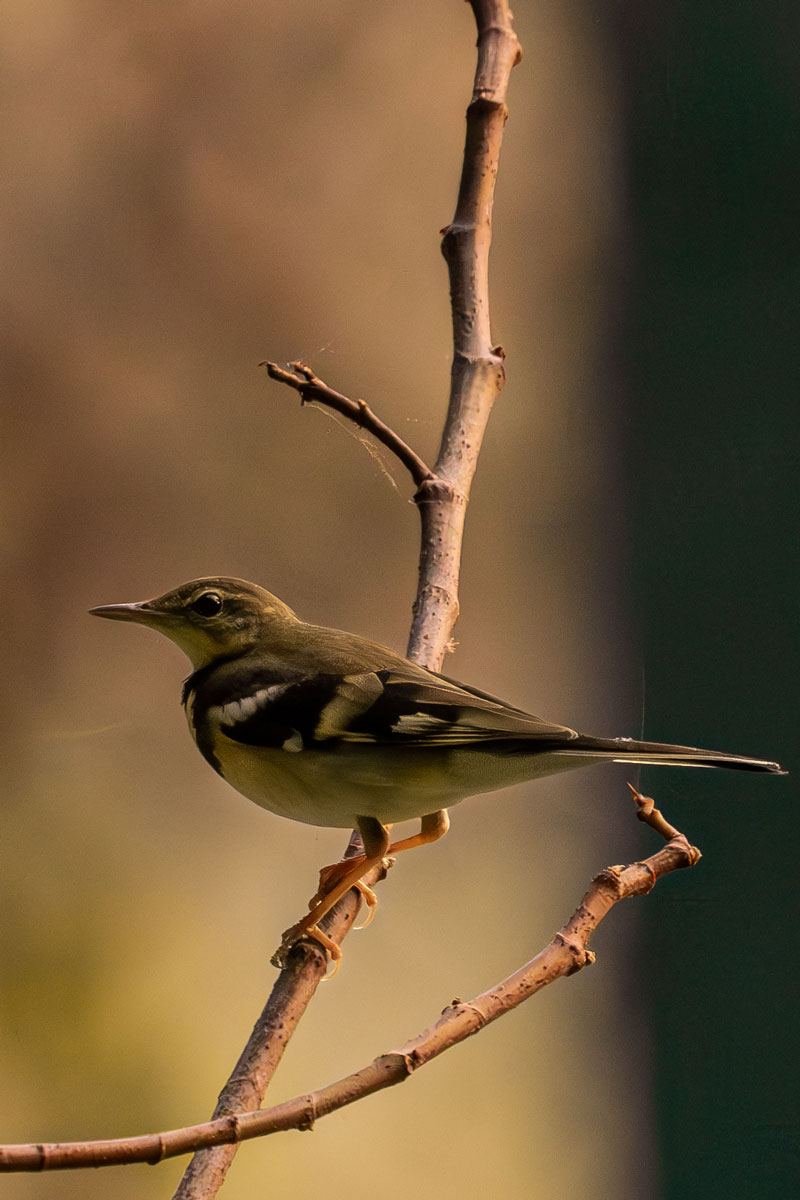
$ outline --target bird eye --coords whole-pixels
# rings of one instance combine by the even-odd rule
[[[191,610],[198,615],[206,618],[215,616],[221,611],[223,604],[222,599],[218,593],[211,591],[201,594],[190,606]]]

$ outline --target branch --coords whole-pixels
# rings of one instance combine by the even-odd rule
[[[259,1109],[288,1043],[327,969],[327,955],[318,943],[306,939],[292,948],[250,1037],[219,1097],[211,1119],[211,1124]],[[172,1200],[201,1200],[215,1196],[221,1187],[238,1148],[232,1140],[222,1145],[218,1140],[201,1141],[186,1148],[197,1150],[188,1166]],[[321,928],[339,945],[352,927],[361,905],[361,894],[352,888],[321,922]],[[344,857],[349,859],[363,850],[358,833],[353,832]],[[364,882],[372,886],[386,875],[386,868],[376,868],[364,877]]]
[[[381,420],[362,399],[354,400],[331,388],[315,374],[311,368],[301,361],[294,361],[289,365],[292,370],[286,370],[269,360],[258,365],[264,366],[272,379],[286,384],[299,392],[303,404],[317,402],[336,411],[370,433],[393,453],[408,470],[417,486],[432,478],[433,474],[429,467],[401,437]]]
[[[424,666],[440,669],[459,612],[458,589],[465,513],[480,449],[493,404],[504,383],[503,350],[492,342],[489,311],[488,266],[495,185],[507,109],[505,103],[511,70],[520,61],[521,51],[506,0],[470,0],[478,28],[478,56],[472,98],[467,110],[467,129],[460,186],[454,219],[443,231],[442,251],[448,266],[453,327],[453,355],[448,413],[435,469],[436,480],[422,485],[415,498],[419,506],[422,527],[418,585],[407,655]]]
[[[453,335],[453,354],[448,410],[438,457],[433,470],[361,400],[353,400],[329,387],[305,364],[295,360],[288,371],[271,362],[264,362],[270,377],[297,390],[303,401],[314,401],[332,408],[370,433],[396,456],[410,473],[417,489],[414,498],[421,514],[421,540],[418,586],[408,646],[409,658],[434,670],[441,667],[458,613],[458,590],[464,522],[467,504],[488,419],[505,378],[502,347],[493,345],[489,317],[488,265],[494,192],[507,109],[505,103],[510,73],[522,55],[506,0],[470,0],[478,28],[478,57],[471,101],[467,110],[467,129],[460,185],[454,219],[443,231],[442,249],[449,271]]]
[[[440,668],[458,612],[457,598],[465,509],[485,428],[495,398],[503,384],[502,350],[492,347],[489,319],[488,272],[492,204],[506,109],[505,99],[510,73],[521,54],[506,0],[471,0],[478,29],[478,57],[472,97],[467,113],[467,132],[461,180],[454,222],[444,231],[442,247],[449,269],[453,327],[453,359],[449,405],[439,456],[434,470],[362,400],[353,400],[329,387],[305,363],[294,361],[287,370],[270,361],[263,364],[272,378],[298,391],[302,402],[315,402],[328,406],[367,431],[392,452],[413,477],[422,526],[418,587],[409,642],[409,656],[425,666]],[[217,1194],[236,1148],[214,1148],[192,1162],[174,1200],[204,1200]],[[238,1064],[231,1079],[246,1082],[249,1094],[262,1096],[281,1055],[260,1072],[258,1086],[250,1080],[249,1067],[240,1077]],[[287,984],[282,1003],[292,1004],[293,989]],[[258,1025],[249,1044],[258,1045]],[[202,1143],[236,1142],[236,1137]]]
[[[217,1194],[240,1141],[289,1128],[309,1129],[318,1118],[407,1078],[412,1072],[514,1008],[547,985],[595,961],[587,943],[595,929],[619,899],[648,892],[662,875],[697,862],[700,854],[633,788],[640,816],[667,840],[662,851],[628,868],[610,867],[597,876],[573,915],[540,954],[499,984],[467,1003],[454,1001],[431,1028],[359,1071],[321,1089],[263,1112],[257,1110],[286,1046],[323,975],[327,956],[309,941],[294,946],[249,1041],[220,1097],[211,1122],[144,1137],[95,1142],[0,1147],[0,1171],[20,1171],[149,1162],[196,1151],[175,1196],[183,1200],[197,1200]],[[465,511],[488,418],[504,381],[503,350],[492,342],[489,314],[488,269],[494,189],[507,110],[505,104],[509,76],[521,56],[506,0],[470,0],[478,28],[478,61],[467,123],[462,175],[454,219],[443,231],[442,250],[448,266],[453,326],[453,353],[448,411],[438,456],[433,470],[361,400],[352,400],[331,388],[303,363],[293,362],[290,371],[266,362],[270,376],[300,392],[301,401],[325,404],[370,433],[399,459],[413,478],[422,525],[418,588],[408,648],[409,656],[426,667],[440,667],[458,614],[458,587]],[[354,890],[328,916],[324,927],[339,942],[351,925],[361,900]]]
[[[232,1112],[204,1124],[147,1136],[94,1142],[0,1146],[0,1172],[48,1170],[145,1162],[153,1163],[206,1147],[230,1148],[231,1156],[237,1143],[288,1129],[309,1130],[319,1118],[407,1079],[414,1071],[520,1005],[544,987],[593,963],[596,957],[587,947],[592,934],[611,909],[622,899],[648,893],[662,877],[678,869],[694,866],[702,856],[684,836],[667,823],[649,797],[643,797],[630,785],[641,819],[667,841],[664,847],[649,858],[626,867],[612,866],[597,875],[570,919],[553,937],[547,947],[522,968],[469,1002],[453,1001],[435,1024],[408,1041],[401,1049],[378,1056],[371,1064],[327,1086],[264,1111]],[[302,951],[323,960],[323,955],[303,944]]]

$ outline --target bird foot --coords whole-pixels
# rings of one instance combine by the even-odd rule
[[[326,952],[331,968],[324,978],[330,979],[337,973],[342,957],[342,949],[317,926],[313,912],[309,914],[283,933],[281,943],[271,958],[271,964],[280,969],[287,967],[289,953],[296,944],[304,939],[316,942]]]
[[[289,953],[293,946],[303,939],[313,940],[324,949],[333,968],[325,978],[330,978],[335,975],[342,957],[342,950],[319,927],[318,923],[352,887],[358,891],[368,910],[367,919],[356,928],[364,928],[371,923],[377,908],[377,898],[372,888],[358,878],[359,873],[381,863],[385,871],[394,863],[394,858],[368,859],[363,855],[340,861],[325,867],[320,871],[318,891],[309,903],[309,913],[283,933],[281,944],[271,959],[272,964],[282,969],[287,965]]]
[[[366,928],[371,924],[377,910],[378,904],[377,896],[373,889],[360,880],[355,886],[360,893],[365,905],[367,909],[367,914],[365,920],[361,923],[353,926],[353,930],[361,930]]]
[[[365,856],[361,854],[348,859],[343,859],[322,868],[319,873],[318,890],[309,902],[309,909],[322,902],[337,886],[343,880],[353,871],[354,867],[365,861]]]
[[[364,855],[342,860],[321,869],[319,875],[319,884],[317,892],[308,903],[310,911],[321,904],[333,889],[352,872],[354,864],[365,861]],[[354,926],[354,929],[364,929],[373,921],[378,904],[378,899],[373,889],[363,881],[359,880],[351,884],[360,894],[368,910],[366,918],[361,924]],[[391,860],[384,860],[386,870],[391,864]]]

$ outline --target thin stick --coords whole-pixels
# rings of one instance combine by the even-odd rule
[[[291,948],[285,966],[280,972],[265,1006],[238,1061],[220,1094],[211,1119],[212,1124],[245,1112],[258,1110],[290,1039],[326,972],[328,958],[320,945],[305,939]],[[185,1172],[174,1195],[174,1200],[197,1200],[215,1196],[221,1187],[238,1147],[232,1142],[222,1144],[213,1140],[188,1147],[196,1151]],[[361,894],[352,888],[321,922],[321,928],[339,945],[352,927],[361,906]],[[363,850],[358,834],[353,832],[344,857],[353,857]],[[386,868],[375,868],[363,880],[371,887],[386,875]]]
[[[466,505],[488,417],[504,379],[502,349],[492,346],[489,319],[488,270],[492,205],[506,110],[505,100],[510,72],[521,56],[506,0],[471,0],[478,31],[477,66],[471,101],[467,111],[467,131],[460,188],[454,220],[443,233],[442,247],[449,269],[453,327],[453,357],[449,406],[435,471],[362,400],[353,400],[329,387],[306,364],[295,360],[287,370],[269,362],[263,364],[272,378],[298,391],[302,401],[325,404],[367,431],[390,450],[408,470],[416,486],[415,501],[422,517],[418,588],[409,642],[409,656],[426,666],[440,668],[458,612],[457,593]],[[217,1194],[235,1152],[235,1145],[216,1146],[193,1159],[173,1200],[207,1200]],[[236,1080],[235,1094],[244,1089],[257,1108],[280,1059],[258,1050],[258,1024],[250,1041],[255,1065],[242,1067],[241,1059],[222,1097]],[[282,998],[275,1009],[279,1020],[282,1005],[294,1005],[292,987],[280,977],[276,986]]]
[[[472,97],[467,113],[467,129],[460,186],[454,219],[443,231],[442,249],[449,271],[453,337],[453,354],[449,406],[433,480],[423,483],[416,496],[422,524],[418,587],[407,651],[411,659],[436,670],[441,667],[459,611],[458,591],[464,522],[467,504],[488,419],[505,379],[502,348],[494,345],[490,328],[488,270],[494,192],[507,109],[505,102],[511,72],[522,56],[506,0],[470,0],[478,28],[478,57]]]
[[[493,346],[489,318],[488,259],[492,238],[492,209],[507,110],[504,103],[511,73],[522,54],[506,0],[470,0],[477,27],[477,61],[473,91],[467,113],[467,136],[455,215],[441,242],[450,277],[453,338],[450,399],[437,463],[433,472],[416,452],[362,400],[352,400],[323,382],[304,362],[294,361],[288,371],[271,361],[264,364],[271,377],[299,391],[302,402],[315,401],[335,410],[369,432],[398,458],[414,480],[421,524],[419,578],[408,644],[409,658],[433,668],[441,667],[458,613],[458,590],[465,512],[489,413],[504,381],[503,350]],[[227,1147],[206,1152],[203,1163],[194,1160],[175,1195],[175,1200],[198,1200],[216,1195],[236,1148]],[[263,1079],[262,1097],[277,1060]],[[217,1183],[218,1165],[224,1163],[223,1174]]]
[[[649,859],[626,867],[609,867],[595,878],[576,911],[543,951],[515,973],[469,1002],[454,1001],[433,1026],[355,1073],[316,1091],[260,1113],[257,1109],[289,1039],[325,971],[325,953],[307,941],[294,947],[251,1037],[219,1099],[211,1122],[143,1137],[97,1142],[0,1146],[0,1171],[42,1170],[159,1160],[196,1150],[176,1195],[183,1200],[216,1195],[239,1142],[285,1129],[310,1129],[317,1119],[407,1078],[411,1073],[513,1009],[547,985],[595,961],[588,939],[613,906],[624,898],[649,892],[661,876],[697,863],[701,854],[655,810],[653,802],[631,788],[641,817],[667,844]],[[298,390],[302,400],[324,403],[368,431],[402,461],[416,484],[422,527],[418,590],[409,643],[409,656],[427,666],[440,667],[458,612],[458,585],[465,510],[489,413],[504,381],[502,348],[492,345],[488,293],[488,262],[494,189],[506,112],[505,99],[510,73],[521,54],[505,0],[470,0],[478,28],[478,65],[469,109],[462,177],[454,220],[443,232],[442,249],[449,268],[454,345],[449,406],[439,454],[433,470],[361,400],[353,401],[330,388],[303,363],[294,362],[289,372],[273,363],[264,364],[272,377]],[[344,937],[359,907],[358,893],[350,892],[326,919],[326,931],[337,943]],[[358,852],[353,840],[347,853]]]
[[[506,0],[470,0],[478,30],[478,58],[472,96],[467,112],[467,128],[459,193],[453,220],[442,232],[442,249],[449,271],[453,337],[453,354],[448,408],[439,454],[432,470],[398,434],[385,424],[363,400],[354,400],[327,386],[305,363],[294,361],[288,370],[272,362],[264,362],[270,377],[297,390],[303,399],[326,405],[362,427],[388,448],[409,471],[417,488],[414,499],[420,511],[421,537],[418,586],[407,650],[409,658],[429,668],[440,669],[457,619],[459,575],[466,508],[486,427],[495,400],[504,383],[503,349],[492,342],[489,312],[488,265],[494,192],[507,109],[505,102],[511,72],[522,56]]]
[[[333,389],[317,376],[310,367],[301,361],[297,360],[289,364],[291,370],[281,368],[278,364],[267,361],[258,365],[265,367],[272,379],[286,384],[300,393],[302,403],[319,403],[336,411],[368,432],[389,449],[408,470],[417,486],[432,478],[433,474],[429,467],[401,437],[381,420],[362,399],[354,400]]]
[[[587,943],[608,912],[622,899],[648,893],[662,877],[674,871],[696,865],[701,856],[682,833],[672,829],[652,803],[631,787],[642,820],[667,841],[661,850],[645,860],[625,867],[609,866],[595,878],[569,921],[554,935],[547,947],[517,971],[469,1002],[453,1001],[434,1025],[407,1041],[400,1049],[380,1055],[371,1064],[327,1086],[263,1111],[234,1112],[203,1124],[147,1136],[98,1142],[0,1146],[0,1172],[60,1169],[142,1162],[153,1163],[202,1148],[231,1149],[240,1142],[289,1129],[309,1130],[322,1117],[408,1078],[413,1072],[510,1011],[548,985],[595,962]]]

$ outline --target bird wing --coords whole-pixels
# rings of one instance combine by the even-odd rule
[[[523,737],[559,743],[571,742],[579,736],[571,729],[542,720],[489,695],[410,664],[349,676],[320,675],[253,689],[248,696],[238,697],[217,706],[216,712],[223,734],[245,744],[300,749],[295,735],[299,735],[303,746],[336,742],[425,747],[452,747],[483,741]]]

